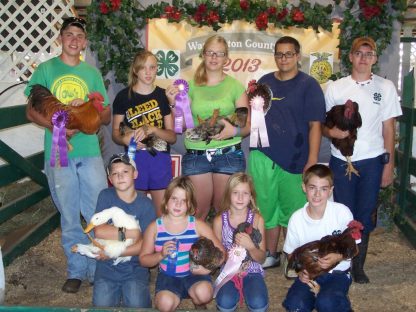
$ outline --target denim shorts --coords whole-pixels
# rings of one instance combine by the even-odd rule
[[[155,289],[155,293],[166,290],[171,292],[178,296],[181,299],[189,298],[188,290],[195,284],[199,282],[206,281],[211,284],[212,282],[210,275],[195,275],[191,274],[187,276],[183,277],[175,277],[167,275],[163,271],[159,271],[156,282]]]
[[[226,174],[230,175],[239,172],[244,172],[246,167],[244,154],[242,150],[240,149],[221,155],[213,155],[209,161],[206,154],[202,154],[202,155],[187,153],[183,156],[182,161],[182,174],[186,176],[203,174],[211,172],[214,173]]]

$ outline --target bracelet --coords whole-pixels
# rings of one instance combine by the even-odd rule
[[[125,233],[126,229],[123,227],[119,227],[118,230],[118,240],[124,242],[126,239]]]
[[[241,128],[238,126],[235,127],[235,132],[234,137],[239,136],[241,136]]]

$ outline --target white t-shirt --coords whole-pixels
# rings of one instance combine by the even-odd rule
[[[306,208],[308,204],[307,202],[304,207],[296,211],[290,218],[287,230],[287,234],[283,249],[287,254],[291,254],[297,248],[312,241],[321,239],[323,237],[329,235],[340,234],[346,229],[349,222],[353,220],[353,216],[349,209],[343,204],[330,201],[327,201],[327,205],[322,219],[318,220],[312,219],[308,214]],[[342,260],[333,270],[340,270],[344,271],[350,268],[350,260]]]
[[[402,113],[396,89],[392,82],[376,75],[372,75],[372,79],[366,82],[358,83],[349,76],[340,79],[328,85],[325,95],[326,105],[326,110],[329,111],[333,106],[343,104],[349,99],[359,104],[359,112],[362,119],[362,127],[358,128],[357,140],[354,145],[354,152],[352,157],[352,161],[357,161],[377,157],[385,152],[383,136],[382,135],[382,122],[394,117],[400,116]],[[331,151],[332,155],[345,161],[346,159],[337,148],[331,144]]]

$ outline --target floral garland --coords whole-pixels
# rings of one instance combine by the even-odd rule
[[[312,27],[317,33],[321,29],[328,31],[332,30],[331,14],[341,1],[335,0],[333,5],[324,6],[317,4],[311,5],[307,0],[300,0],[298,5],[291,4],[286,0],[197,0],[193,3],[186,3],[182,0],[173,0],[171,4],[164,2],[156,3],[145,8],[139,7],[136,0],[94,0],[88,10],[88,28],[91,50],[96,52],[103,76],[113,69],[117,82],[126,84],[129,65],[134,55],[139,49],[143,49],[144,45],[140,42],[138,32],[145,27],[147,19],[156,18],[165,18],[170,22],[186,21],[193,26],[210,26],[216,31],[225,23],[230,23],[235,20],[244,20],[255,24],[258,30],[265,30],[269,27],[282,28],[294,27],[305,28]],[[348,54],[353,38],[366,35],[371,36],[377,41],[380,54],[389,43],[392,35],[394,20],[399,19],[406,6],[406,0],[389,1],[385,0],[363,0],[355,1],[345,1],[347,8],[340,26],[341,30],[340,40],[341,66],[343,74],[348,73],[350,64],[348,58]]]

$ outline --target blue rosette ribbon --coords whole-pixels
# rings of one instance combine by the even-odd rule
[[[176,133],[182,133],[183,129],[184,122],[187,129],[194,128],[194,124],[191,111],[190,104],[190,100],[188,94],[189,89],[189,85],[187,81],[183,79],[176,79],[173,84],[178,87],[179,91],[175,98],[175,108],[176,106],[175,115],[174,127]]]
[[[59,163],[61,167],[68,167],[68,152],[66,136],[66,125],[69,119],[68,113],[63,110],[59,110],[53,114],[52,119],[53,128],[52,137],[52,142],[50,160],[50,166],[54,168],[56,161],[57,157],[59,159]]]

